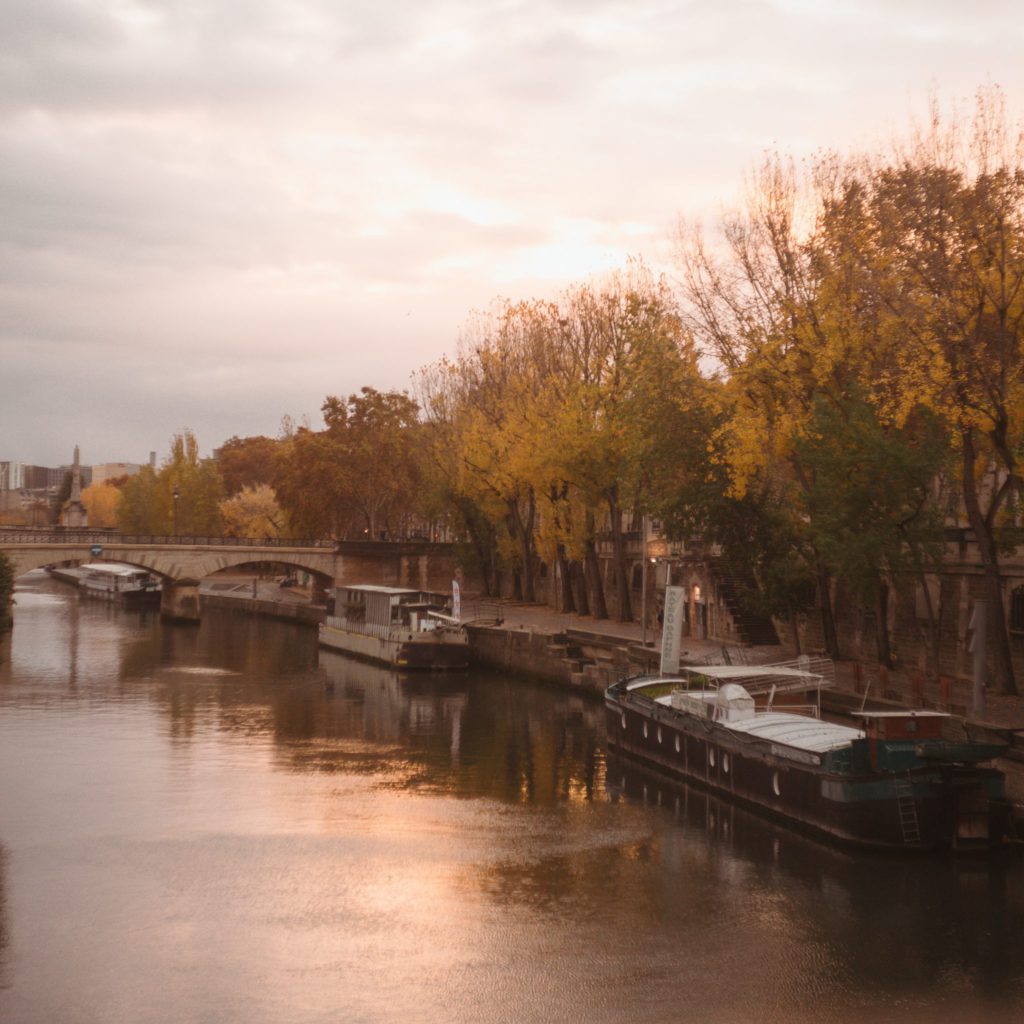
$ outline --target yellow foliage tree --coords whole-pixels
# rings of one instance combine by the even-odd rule
[[[220,502],[219,509],[225,528],[225,536],[262,539],[280,537],[286,518],[279,506],[273,488],[262,484],[254,487],[245,486],[237,494]]]
[[[90,526],[97,528],[115,528],[118,524],[118,510],[122,500],[122,493],[120,488],[108,482],[104,481],[99,483],[91,484],[81,491],[81,500],[87,511]]]

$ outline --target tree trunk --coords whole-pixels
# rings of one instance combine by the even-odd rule
[[[535,582],[536,576],[537,560],[534,549],[534,529],[536,509],[532,488],[529,492],[526,521],[520,520],[520,540],[523,564],[524,586],[524,599],[530,603],[536,603],[536,587]]]
[[[802,654],[799,629],[799,620],[797,608],[791,605],[789,609],[789,620],[793,647],[796,654],[798,655]]]
[[[830,657],[837,659],[840,657],[838,639],[831,598],[830,581],[827,570],[821,561],[816,560],[817,583],[823,636],[826,651]]]
[[[975,453],[972,428],[962,430],[963,480],[963,498],[968,521],[974,534],[983,568],[984,592],[988,609],[989,666],[1000,693],[1004,695],[1018,695],[1003,602],[1001,575],[996,541],[992,527],[981,509],[974,473]]]
[[[558,610],[565,612],[576,612],[576,607],[572,588],[571,569],[563,543],[557,543],[556,548],[556,564],[559,580]]]
[[[577,612],[581,615],[590,615],[590,607],[586,576],[583,563],[577,560],[570,562],[570,569],[575,595],[575,601]]]
[[[533,549],[533,524],[535,516],[535,508],[531,492],[527,505],[528,510],[525,523],[520,512],[519,501],[515,498],[506,499],[508,514],[506,519],[510,535],[519,549],[520,565],[515,571],[515,582],[516,599],[532,603],[536,602],[535,583],[535,557]]]
[[[613,551],[613,564],[616,592],[617,617],[619,622],[629,622],[633,620],[626,560],[625,542],[622,529],[622,512],[614,490],[607,495]]]
[[[878,663],[888,668],[893,668],[893,662],[888,625],[889,587],[885,582],[880,582],[877,595],[876,616],[876,644]]]
[[[608,615],[600,569],[600,565],[594,541],[590,539],[586,542],[584,571],[588,586],[590,597],[590,605],[593,616],[597,619],[608,619]]]
[[[928,636],[927,651],[927,657],[931,662],[931,671],[937,677],[940,673],[941,637],[940,626],[924,570],[920,568],[920,563],[918,558],[917,577],[922,588],[926,611]],[[929,668],[927,660],[926,661],[926,674]]]

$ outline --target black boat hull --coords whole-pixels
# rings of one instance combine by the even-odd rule
[[[1003,775],[994,769],[976,766],[931,765],[901,773],[875,772],[865,775],[838,774],[825,770],[812,754],[782,753],[770,743],[744,741],[718,723],[701,720],[653,702],[609,695],[606,702],[608,743],[614,750],[641,760],[667,774],[699,784],[768,815],[845,843],[888,850],[987,849],[1001,837],[1006,810],[1001,798]]]

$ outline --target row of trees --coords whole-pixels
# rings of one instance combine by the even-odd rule
[[[980,95],[974,119],[948,124],[935,112],[929,126],[886,156],[843,160],[825,155],[800,174],[791,163],[773,156],[755,177],[747,205],[724,221],[725,250],[713,253],[697,232],[686,232],[681,258],[687,326],[721,365],[722,426],[715,436],[716,458],[728,470],[724,497],[759,508],[774,524],[772,543],[760,546],[762,578],[781,582],[780,604],[794,604],[806,579],[814,580],[828,647],[837,652],[830,583],[837,576],[862,599],[878,606],[879,658],[890,660],[885,627],[889,582],[897,574],[935,569],[942,524],[966,520],[977,541],[992,623],[990,661],[1004,692],[1016,690],[1002,598],[1000,549],[1016,545],[1024,431],[1024,156],[1020,133],[1009,130],[999,94]],[[928,609],[937,656],[938,631],[933,607]]]
[[[875,613],[880,660],[892,660],[885,624],[893,579],[917,576],[928,611],[935,665],[939,632],[929,579],[940,563],[944,525],[966,520],[977,539],[993,626],[992,666],[1004,691],[1015,688],[1002,600],[1000,553],[1015,545],[1024,437],[1024,161],[1019,134],[1010,130],[997,92],[980,96],[974,118],[945,122],[936,114],[926,128],[882,156],[844,158],[826,154],[802,167],[772,155],[753,176],[744,203],[724,217],[713,242],[689,226],[680,232],[679,281],[659,277],[637,262],[603,280],[569,288],[554,300],[502,301],[470,321],[455,356],[420,370],[413,395],[364,389],[346,399],[326,398],[323,430],[287,424],[280,438],[232,438],[206,463],[189,434],[175,439],[168,462],[123,483],[117,516],[122,530],[167,533],[177,509],[179,532],[360,536],[401,535],[423,522],[447,517],[469,539],[489,587],[511,572],[516,595],[532,601],[541,566],[558,567],[560,605],[598,616],[632,617],[626,543],[629,530],[644,514],[659,518],[674,535],[702,535],[756,573],[765,610],[784,617],[819,608],[827,647],[840,654],[832,602],[836,582]],[[602,541],[611,546],[613,570],[607,583],[597,561]]]
[[[424,369],[417,380],[436,481],[445,502],[459,512],[491,585],[503,565],[512,571],[516,596],[533,601],[538,565],[558,566],[561,607],[605,617],[610,607],[623,620],[632,618],[625,534],[637,515],[665,503],[666,492],[700,469],[711,417],[707,383],[699,372],[696,348],[683,326],[670,286],[637,262],[599,284],[574,287],[555,301],[505,302],[475,320],[463,340],[459,357]],[[614,556],[611,593],[606,595],[597,557],[598,542],[607,536]]]
[[[210,458],[201,458],[198,439],[187,429],[172,439],[170,451],[159,469],[146,465],[138,474],[85,487],[81,496],[93,526],[115,526],[127,534],[162,535],[272,537],[371,537],[403,535],[428,512],[428,490],[422,481],[423,429],[418,420],[416,403],[402,392],[382,393],[368,387],[344,400],[328,395],[322,408],[326,428],[318,431],[286,421],[280,437],[229,438]]]

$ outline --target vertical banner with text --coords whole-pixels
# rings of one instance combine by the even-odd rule
[[[452,580],[452,615],[456,620],[461,620],[461,599],[459,582],[456,580]]]
[[[663,627],[660,670],[662,674],[673,674],[679,671],[681,638],[684,613],[685,587],[668,586],[665,591],[665,602],[663,614]]]

